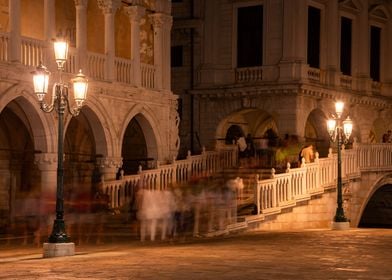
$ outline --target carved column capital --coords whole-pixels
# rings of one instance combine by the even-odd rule
[[[127,6],[129,7],[124,7],[124,11],[127,16],[129,17],[130,21],[140,21],[140,19],[144,16],[146,8],[139,6]]]
[[[153,25],[154,28],[159,28],[166,27],[171,28],[173,21],[172,17],[168,15],[160,13],[156,13],[149,16],[151,18]]]
[[[98,7],[102,10],[104,14],[114,14],[121,4],[121,0],[97,0]]]
[[[58,157],[57,153],[38,153],[40,154],[35,154],[35,157],[34,162],[38,167],[41,171],[50,171],[55,170],[57,169],[57,165]]]
[[[97,159],[97,163],[100,168],[118,168],[122,166],[122,158],[120,157],[103,157]]]

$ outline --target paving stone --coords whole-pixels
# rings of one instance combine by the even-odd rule
[[[280,231],[255,231],[224,237],[183,240],[182,242],[174,241],[139,242],[134,239],[127,241],[117,241],[100,245],[87,244],[75,247],[76,256],[49,258],[42,258],[42,248],[23,246],[2,246],[0,250],[0,279],[53,279],[57,280],[68,279],[179,279],[183,280],[200,279],[330,279],[392,279],[392,229],[352,229],[344,231],[323,230],[306,230],[286,232]]]

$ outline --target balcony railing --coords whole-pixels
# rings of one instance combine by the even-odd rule
[[[139,69],[134,69],[133,60],[116,57],[114,61],[115,77],[115,81],[132,85],[134,85],[134,78],[135,72],[139,71],[141,76],[141,83],[144,88],[155,89],[156,70],[154,65],[145,64],[141,64]],[[21,64],[28,67],[36,67],[39,63],[50,64],[51,57],[48,54],[48,43],[44,41],[25,37],[21,37],[20,60]],[[82,69],[88,77],[98,80],[105,80],[105,71],[106,55],[92,52],[87,52],[86,57],[86,69]],[[73,48],[69,48],[69,57],[65,66],[65,72],[77,74],[79,70],[79,55],[77,49]],[[0,33],[0,61],[6,62],[10,62],[10,38],[8,33]]]
[[[251,82],[262,81],[263,76],[262,73],[262,67],[248,67],[244,68],[236,68],[235,71],[235,78],[236,82]]]

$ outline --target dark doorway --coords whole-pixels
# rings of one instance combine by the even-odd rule
[[[147,147],[145,137],[141,126],[138,121],[134,117],[128,125],[124,136],[122,148],[122,154],[123,162],[122,169],[124,170],[124,174],[136,174],[140,164],[142,167],[142,169],[148,169],[149,163],[152,159],[147,158]]]
[[[233,144],[233,141],[235,141],[235,139],[241,137],[239,136],[244,136],[244,133],[241,127],[237,125],[231,125],[228,129],[226,134],[225,141],[226,144]]]

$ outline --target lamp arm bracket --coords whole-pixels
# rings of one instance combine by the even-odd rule
[[[80,112],[80,108],[76,106],[72,108],[71,107],[69,103],[69,101],[67,97],[66,99],[67,109],[70,114],[74,117],[78,116]]]

